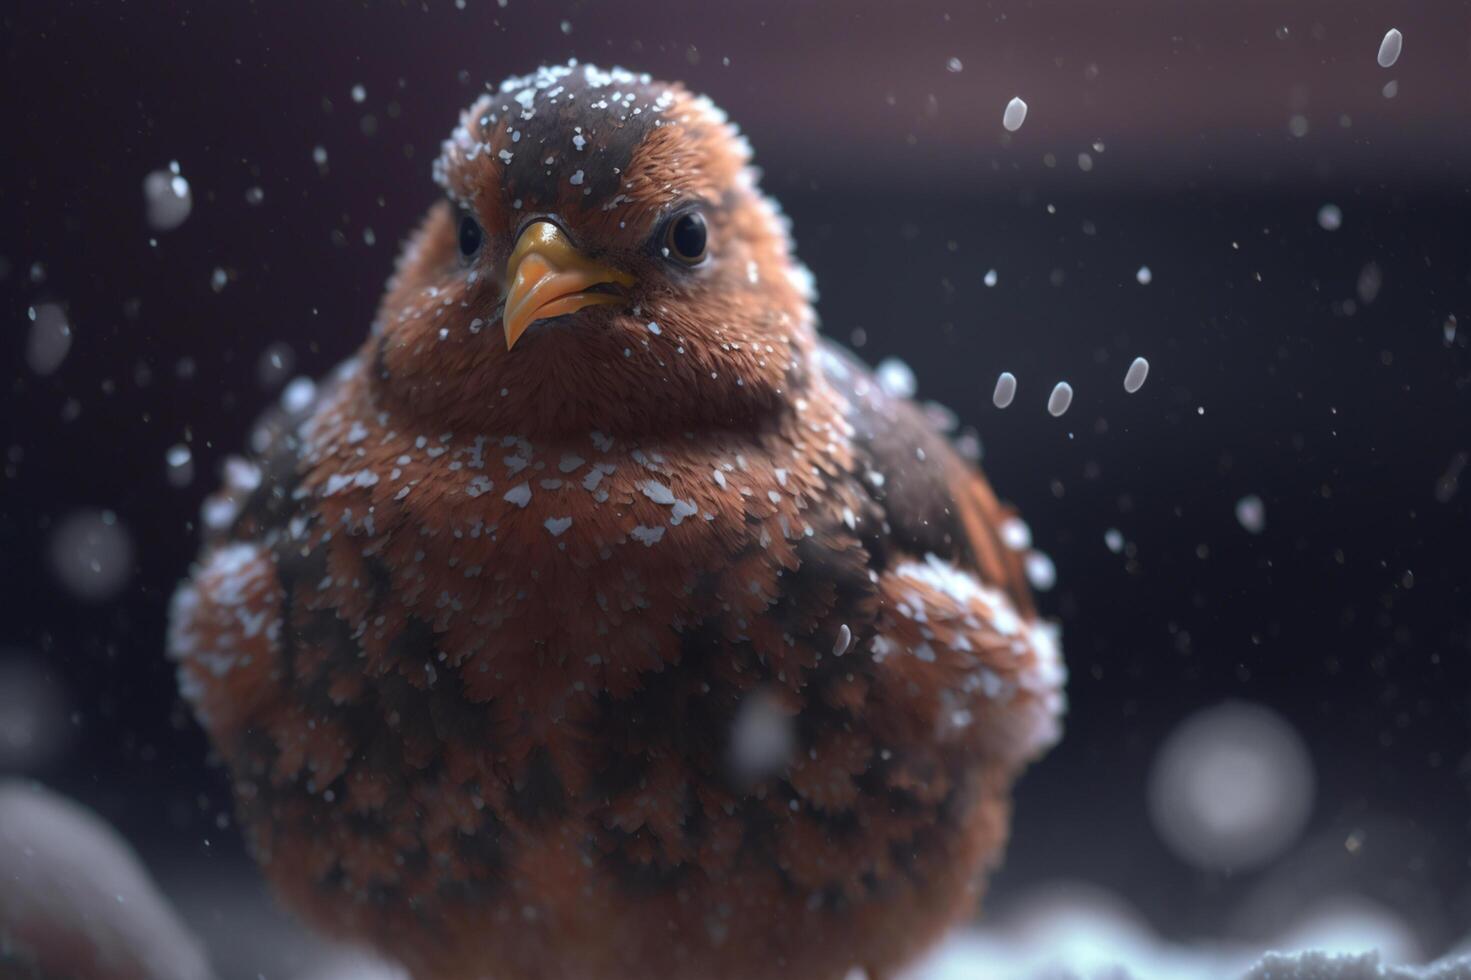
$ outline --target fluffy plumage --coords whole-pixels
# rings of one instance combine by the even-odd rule
[[[1063,668],[1048,628],[1035,618],[1017,556],[998,534],[1009,513],[912,404],[887,394],[858,361],[817,337],[807,274],[793,259],[784,220],[758,189],[745,143],[709,101],[644,76],[572,65],[508,81],[467,109],[435,168],[446,194],[405,249],[367,343],[333,377],[262,424],[259,458],[234,466],[199,564],[173,602],[171,642],[185,695],[233,772],[239,808],[263,867],[286,900],[325,930],[372,943],[423,978],[843,977],[856,965],[885,978],[967,910],[1005,841],[1012,779],[1057,736]],[[509,350],[501,322],[513,249],[533,220],[552,220],[583,258],[634,283],[582,310],[536,323]],[[709,256],[693,266],[670,259],[664,223],[694,208],[709,225]],[[479,247],[461,254],[467,218]]]

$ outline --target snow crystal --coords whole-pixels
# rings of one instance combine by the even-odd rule
[[[544,526],[549,533],[554,537],[559,536],[569,529],[572,524],[572,518],[570,516],[558,518],[549,518],[544,521]]]
[[[268,346],[262,353],[257,363],[257,378],[261,386],[267,390],[274,389],[285,381],[295,366],[294,350],[284,342],[277,342]]]
[[[850,627],[846,624],[842,624],[839,629],[838,635],[834,644],[833,653],[834,656],[842,656],[850,647],[852,640],[852,633]]]
[[[578,169],[569,177],[569,183],[575,186],[580,186],[584,180],[584,172],[582,169]]]
[[[1047,407],[1048,412],[1055,417],[1061,417],[1069,409],[1073,396],[1073,390],[1068,382],[1058,382],[1049,396]]]
[[[779,703],[771,694],[758,690],[744,697],[733,720],[730,735],[729,762],[737,779],[748,784],[784,771],[796,747],[795,726],[791,717],[784,713]]]
[[[985,274],[983,280],[985,286],[990,287],[994,287],[998,281],[998,271],[994,268],[990,268]]]
[[[1286,720],[1263,706],[1241,702],[1231,702],[1201,711],[1185,720],[1163,743],[1153,763],[1149,779],[1149,808],[1157,832],[1175,853],[1196,866],[1209,869],[1244,869],[1261,865],[1286,850],[1300,834],[1312,807],[1314,776],[1312,764],[1302,740]]]
[[[1017,387],[1017,379],[1012,373],[1003,371],[999,376],[993,394],[993,404],[998,408],[1005,409],[1013,402]]]
[[[1056,582],[1056,570],[1052,559],[1044,553],[1039,551],[1031,551],[1026,555],[1024,563],[1025,573],[1032,587],[1043,592],[1051,590]]]
[[[1264,528],[1265,520],[1264,504],[1261,498],[1254,494],[1250,494],[1238,500],[1235,506],[1235,514],[1238,521],[1245,530],[1254,535],[1261,533]]]
[[[165,231],[177,228],[188,218],[192,209],[192,194],[187,180],[179,173],[177,164],[171,164],[170,169],[151,171],[143,180],[143,190],[147,223],[154,231]]]
[[[170,485],[176,487],[186,487],[193,481],[194,472],[192,454],[188,446],[181,443],[169,448],[166,453],[166,476]]]
[[[876,367],[876,378],[881,388],[893,397],[906,398],[913,397],[917,389],[917,380],[913,371],[905,362],[896,358],[886,358]]]
[[[1124,544],[1124,539],[1122,534],[1118,529],[1110,528],[1105,531],[1104,539],[1106,546],[1112,553],[1117,554],[1122,551]]]
[[[1141,285],[1149,285],[1152,281],[1152,271],[1149,266],[1143,265],[1136,271],[1136,281]]]
[[[528,482],[524,482],[512,488],[505,493],[503,499],[519,507],[524,508],[530,503],[532,492]]]
[[[1123,382],[1125,391],[1130,394],[1135,393],[1141,389],[1147,378],[1150,366],[1148,360],[1143,357],[1136,357],[1131,364],[1127,371]]]
[[[316,391],[315,382],[310,378],[303,376],[293,380],[283,389],[280,401],[282,408],[287,412],[294,415],[305,411],[311,404],[315,397]]]
[[[951,56],[947,61],[946,66],[948,71],[952,73],[960,73],[963,69],[963,64],[960,58]]]
[[[1326,203],[1320,207],[1317,216],[1317,222],[1322,229],[1329,231],[1336,231],[1341,227],[1343,217],[1341,209],[1337,205],[1330,203]]]
[[[1379,66],[1386,69],[1394,66],[1401,55],[1403,38],[1401,32],[1397,29],[1391,28],[1383,37],[1377,55],[1377,62]]]
[[[256,186],[252,186],[245,191],[245,199],[248,204],[252,206],[258,206],[264,202],[265,196],[263,188]]]
[[[207,498],[201,508],[201,519],[205,527],[214,531],[223,531],[233,523],[239,513],[240,503],[232,494],[219,494]]]
[[[1021,551],[1030,548],[1032,541],[1032,537],[1030,529],[1026,522],[1018,517],[1012,516],[1005,519],[1000,526],[1000,533],[1003,543],[1009,548],[1016,551]]]
[[[350,94],[353,102],[358,103],[364,103],[366,96],[366,92],[365,87],[361,84],[356,84],[352,86]]]
[[[73,337],[65,312],[60,305],[53,303],[42,303],[28,309],[28,316],[31,322],[27,345],[27,363],[35,373],[47,376],[57,370],[69,352]]]
[[[62,520],[52,533],[48,549],[52,571],[71,592],[83,599],[98,601],[110,599],[124,588],[132,575],[134,551],[131,536],[111,511],[83,510],[72,514]]]
[[[1020,129],[1024,122],[1028,111],[1028,104],[1019,97],[1013,97],[1006,106],[1003,117],[1003,127],[1010,132],[1014,132]]]

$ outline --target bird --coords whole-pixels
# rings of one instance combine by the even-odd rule
[[[404,245],[364,343],[325,379],[293,381],[204,506],[202,551],[171,601],[168,646],[185,699],[227,770],[247,843],[281,900],[323,933],[372,946],[418,978],[891,978],[970,912],[1005,847],[1015,778],[1060,737],[1066,677],[1055,625],[1038,615],[1027,585],[1019,518],[919,406],[818,330],[812,274],[796,259],[789,220],[762,191],[747,138],[709,98],[644,74],[568,61],[490,86],[461,115],[432,169],[441,195]]]

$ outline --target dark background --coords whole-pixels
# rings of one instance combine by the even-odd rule
[[[1060,574],[1043,607],[1061,621],[1071,680],[1067,739],[1020,787],[1013,844],[991,904],[1001,911],[1039,882],[1082,879],[1121,895],[1168,937],[1257,939],[1272,933],[1277,912],[1317,896],[1353,892],[1411,922],[1428,956],[1471,932],[1471,492],[1453,478],[1471,446],[1471,8],[1460,2],[1127,2],[600,4],[446,3],[9,4],[0,16],[4,62],[0,104],[0,309],[5,321],[0,403],[0,660],[39,662],[66,693],[73,737],[51,761],[22,768],[112,819],[178,895],[208,869],[249,882],[223,779],[179,704],[163,648],[165,601],[195,552],[194,518],[224,456],[242,448],[252,417],[277,396],[257,379],[261,352],[284,341],[302,374],[325,372],[362,339],[399,242],[435,195],[428,168],[461,109],[486,82],[572,56],[687,80],[740,120],[820,286],[823,328],[871,361],[898,355],[916,370],[921,391],[979,430],[992,483],[1020,507]],[[1197,870],[1175,858],[1151,829],[1145,793],[1150,762],[1164,735],[1194,711],[1233,697],[1272,706],[1305,738],[1318,785],[1306,836],[1268,869],[1235,875]],[[89,603],[57,584],[44,559],[54,522],[81,507],[111,508],[133,536],[137,568],[118,598]],[[40,377],[25,366],[27,306],[50,299],[67,306],[75,344],[58,372]],[[193,190],[193,214],[178,230],[154,233],[144,221],[142,179],[176,159]],[[165,449],[189,441],[199,476],[184,490],[165,481]],[[1233,516],[1236,500],[1254,492],[1266,502],[1265,532],[1249,535]],[[1386,72],[1373,59],[1389,26],[1405,32],[1401,63]],[[990,391],[1003,368],[1022,380],[1016,405],[997,412]],[[1061,420],[1043,410],[1048,390],[1066,378],[1077,396]],[[1124,368],[1141,353],[1153,368],[1139,395],[1122,392]],[[1019,93],[1032,107],[1018,134],[1002,131],[1002,107]],[[1315,216],[1330,201],[1343,209],[1343,228],[1329,233]],[[1358,284],[1372,262],[1384,284],[1372,298]],[[1106,528],[1123,531],[1125,554],[1104,547]]]

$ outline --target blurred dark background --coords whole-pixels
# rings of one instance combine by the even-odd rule
[[[572,56],[686,80],[741,122],[820,287],[823,328],[871,362],[898,356],[915,369],[920,391],[978,430],[992,483],[1020,507],[1058,576],[1042,605],[1061,622],[1071,677],[1068,737],[1020,786],[1013,844],[990,905],[1001,913],[1044,882],[1083,881],[1113,892],[1168,938],[1262,940],[1293,910],[1327,896],[1356,896],[1407,927],[1420,954],[1433,957],[1471,933],[1471,486],[1471,228],[1471,6],[1461,2],[1107,2],[618,4],[571,2],[269,3],[21,3],[1,12],[0,308],[5,319],[0,431],[0,713],[40,733],[0,762],[83,800],[118,825],[175,894],[190,894],[204,869],[251,882],[223,780],[179,702],[163,649],[165,603],[195,552],[198,506],[286,377],[327,371],[362,339],[399,242],[436,194],[428,168],[461,109],[488,82]],[[1231,699],[1269,707],[1302,737],[1316,777],[1305,831],[1263,868],[1225,869],[1185,861],[1159,836],[1149,810],[1150,769],[1166,736],[1193,713]],[[90,600],[51,558],[68,516],[108,510],[133,544],[115,592]],[[192,213],[173,231],[149,227],[143,180],[174,162],[189,186]],[[37,371],[30,311],[50,302],[64,311],[72,346],[55,371]],[[1021,379],[1016,404],[999,412],[990,397],[999,370]],[[1397,65],[1379,68],[1375,51],[1391,26],[1406,39]],[[1049,417],[1046,393],[1065,378],[1077,394],[1066,416]],[[1127,396],[1121,378],[1135,355],[1152,363],[1143,391]],[[1017,94],[1031,107],[1019,132],[1002,129],[1002,109]],[[1253,534],[1235,511],[1255,494],[1266,522]],[[181,443],[195,475],[186,483],[165,457]]]

